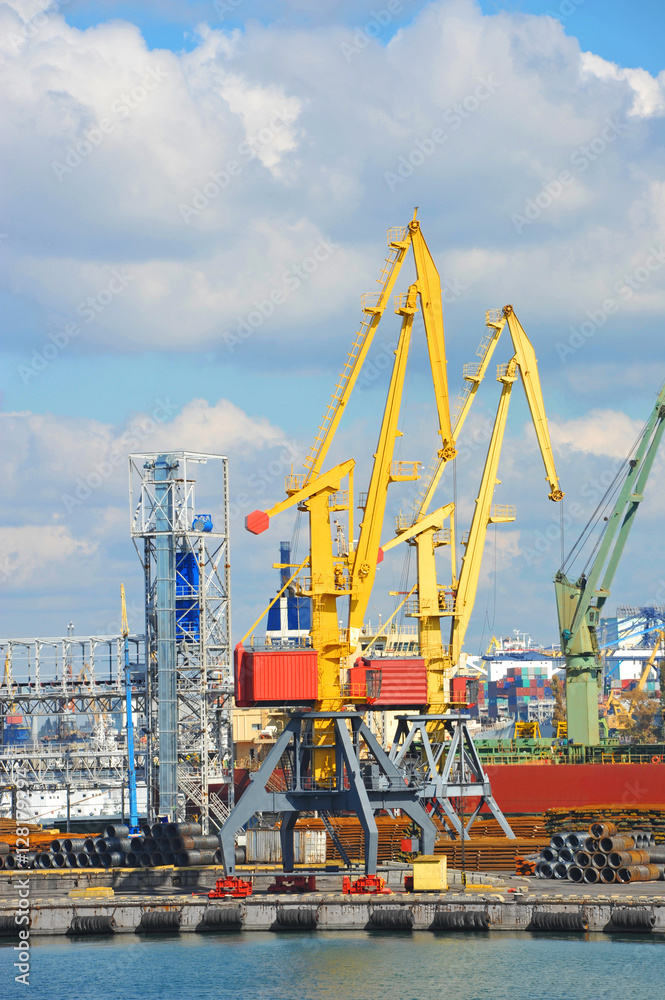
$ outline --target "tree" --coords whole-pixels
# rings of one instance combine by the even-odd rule
[[[634,742],[643,744],[658,741],[661,718],[660,713],[660,700],[650,696],[646,691],[635,691],[628,694],[630,720],[626,728],[626,733]]]
[[[566,721],[566,712],[564,686],[557,676],[552,676],[550,685],[555,701],[555,705],[553,717],[553,722]]]

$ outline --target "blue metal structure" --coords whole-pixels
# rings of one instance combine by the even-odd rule
[[[184,817],[188,799],[207,833],[209,819],[221,822],[228,811],[225,801],[232,802],[232,675],[230,641],[230,582],[227,460],[222,456],[178,451],[130,455],[130,484],[131,530],[143,565],[145,580],[146,614],[146,751],[150,821],[158,815],[174,820]],[[225,796],[209,789],[210,782],[229,786]],[[198,488],[205,501],[201,506],[210,513],[198,513],[195,494]]]
[[[156,561],[154,610],[156,622],[157,650],[157,684],[159,739],[159,813],[175,819],[177,807],[177,695],[176,652],[176,580],[174,527],[173,478],[177,475],[178,463],[171,455],[161,455],[154,461],[155,505],[155,549]]]
[[[293,587],[289,587],[284,594],[268,611],[267,630],[274,645],[276,641],[287,644],[308,634],[311,628],[311,602],[309,598],[297,595]],[[280,589],[287,583],[291,575],[291,546],[289,542],[283,540],[280,544]]]

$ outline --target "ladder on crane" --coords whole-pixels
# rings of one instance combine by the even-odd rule
[[[363,363],[379,320],[383,313],[399,269],[410,244],[407,228],[393,228],[388,231],[389,249],[379,276],[376,280],[382,290],[376,295],[367,294],[362,296],[363,319],[356,334],[347,358],[339,375],[328,405],[309,452],[303,464],[306,469],[305,484],[313,477],[325,456],[324,448],[328,439],[334,431]]]

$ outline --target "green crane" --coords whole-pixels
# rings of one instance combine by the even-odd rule
[[[637,511],[644,497],[644,491],[665,427],[665,383],[660,391],[655,405],[630,455],[617,474],[605,497],[555,577],[555,589],[562,651],[566,664],[566,705],[568,737],[576,743],[595,746],[600,742],[598,706],[598,696],[602,670],[597,632],[603,607],[609,596],[612,583]],[[604,518],[605,523],[587,569],[573,582],[566,577],[565,569],[589,535],[589,529],[600,520],[618,489],[618,495],[610,514]]]

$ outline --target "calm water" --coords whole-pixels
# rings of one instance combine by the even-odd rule
[[[526,934],[495,933],[488,936],[415,934],[409,936],[322,932],[303,935],[261,933],[143,939],[124,935],[105,941],[94,940],[38,939],[33,948],[29,990],[13,981],[14,954],[9,946],[0,946],[0,998],[28,997],[32,1000],[278,1000],[662,1000],[665,996],[665,939],[610,939],[597,935],[587,940],[537,937]]]

